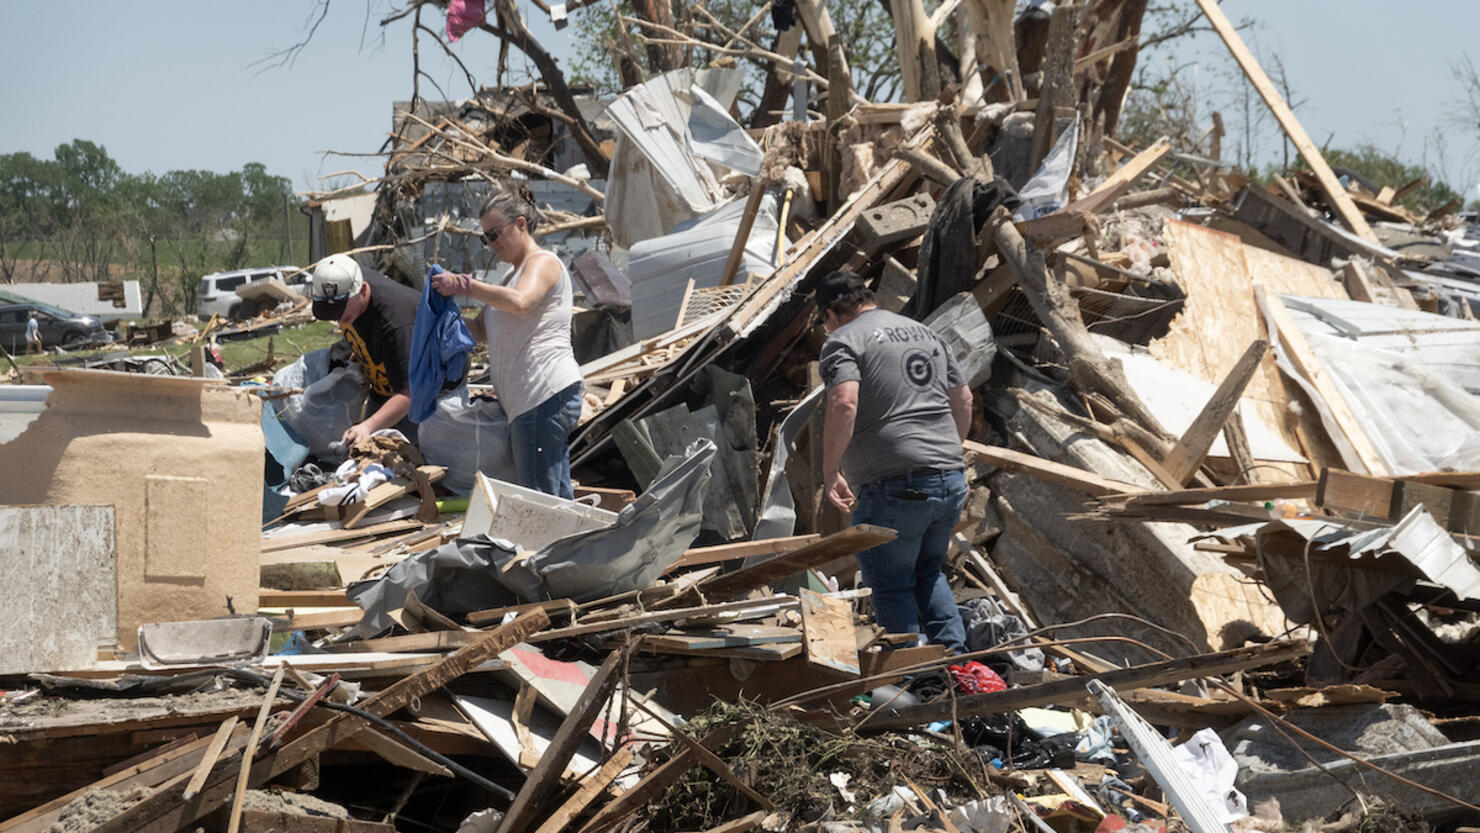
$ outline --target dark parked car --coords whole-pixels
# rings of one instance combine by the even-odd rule
[[[26,349],[26,326],[29,316],[34,312],[37,317],[43,345],[48,349],[59,346],[73,347],[92,342],[106,343],[112,340],[111,334],[104,329],[98,318],[78,314],[39,302],[21,300],[15,296],[0,297],[0,340],[11,353],[23,353]]]

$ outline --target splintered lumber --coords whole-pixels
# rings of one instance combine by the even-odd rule
[[[1138,492],[1142,491],[1142,487],[1132,484],[1103,477],[1082,469],[998,446],[991,446],[965,439],[963,446],[966,453],[976,460],[998,468],[1028,475],[1073,490],[1099,497],[1117,494]]]
[[[1304,656],[1311,651],[1308,643],[1278,642],[1147,664],[989,693],[960,696],[945,702],[883,709],[869,714],[859,728],[873,731],[909,728],[936,721],[1010,712],[1037,706],[1073,704],[1086,707],[1085,685],[1091,678],[1124,691],[1168,685],[1191,679],[1225,674],[1270,665]]]
[[[777,596],[770,599],[745,599],[717,604],[685,608],[676,608],[583,624],[543,632],[532,635],[526,641],[533,643],[593,633],[627,629],[648,623],[702,618],[740,611],[761,610],[773,613],[782,609],[793,609],[799,604],[796,597]]]
[[[1318,481],[1299,481],[1283,484],[1265,484],[1188,489],[1166,492],[1139,492],[1131,494],[1105,496],[1104,500],[1133,505],[1189,505],[1205,503],[1214,500],[1233,502],[1256,502],[1280,498],[1315,499],[1318,493]]]
[[[1036,170],[1047,156],[1057,136],[1055,128],[1057,107],[1073,107],[1076,94],[1074,83],[1074,54],[1076,50],[1078,22],[1085,7],[1072,3],[1057,3],[1053,9],[1042,66],[1043,79],[1041,83],[1030,148],[1030,169]]]
[[[204,753],[183,794],[181,799],[189,800],[197,794],[211,771],[230,737],[239,723],[239,717],[234,715],[221,724]],[[286,670],[288,666],[281,667]]]
[[[1343,439],[1355,458],[1353,462],[1364,468],[1364,472],[1379,477],[1388,472],[1371,440],[1315,354],[1278,295],[1259,284],[1254,285],[1256,301],[1286,350],[1288,356],[1298,372],[1310,382],[1329,411],[1342,437],[1332,436],[1333,441]],[[1339,450],[1343,443],[1337,442]]]
[[[574,794],[543,822],[534,833],[559,833],[612,783],[631,762],[634,754],[629,747],[624,746],[620,748],[593,774],[583,779]]]
[[[821,535],[816,533],[752,541],[745,541],[690,549],[671,567],[665,571],[665,575],[681,568],[711,564],[735,559],[788,552],[821,540]]]
[[[626,662],[627,654],[623,651],[613,651],[593,675],[574,706],[566,716],[549,745],[544,751],[497,828],[497,833],[520,833],[532,827],[541,802],[557,791],[561,776],[583,739],[587,737],[593,722],[614,691],[622,676],[617,670]]]
[[[801,588],[799,594],[801,604],[803,635],[809,663],[854,675],[860,674],[852,606],[849,602]]]
[[[241,814],[250,776],[251,766],[257,752],[258,746],[274,701],[287,668],[286,664],[279,667],[272,678],[258,713],[242,757],[233,799],[228,818],[228,833],[235,833],[239,830]],[[196,784],[198,790],[201,784]]]
[[[1394,482],[1388,479],[1363,475],[1337,469],[1322,469],[1314,501],[1320,507],[1339,511],[1356,513],[1362,516],[1386,520],[1392,517]]]
[[[549,625],[547,616],[537,610],[486,634],[484,639],[464,648],[434,664],[401,679],[358,705],[362,710],[383,718],[440,688]],[[156,790],[153,794],[97,828],[93,833],[174,833],[231,799],[234,775],[223,766],[210,775],[198,796],[190,802],[182,802],[183,782]],[[359,715],[340,713],[251,765],[249,784],[261,784],[352,738],[372,723]]]
[[[295,590],[287,591],[262,589],[259,594],[259,606],[271,608],[282,607],[343,607],[352,605],[344,589],[330,590]]]
[[[699,762],[692,746],[687,746],[605,806],[580,829],[580,833],[597,833],[626,818],[633,812],[677,782],[687,771]],[[698,744],[710,750],[723,746],[738,732],[739,727],[735,725],[725,725],[698,740]]]
[[[263,553],[272,552],[317,544],[335,543],[392,533],[402,532],[423,527],[424,523],[413,518],[388,521],[366,527],[351,529],[333,529],[295,535],[281,535],[262,539],[261,549]]]
[[[1086,215],[1098,213],[1109,208],[1150,170],[1172,152],[1172,144],[1164,137],[1139,153],[1106,178],[1100,185],[1088,194],[1071,202],[1058,211],[1041,217],[1017,223],[1017,227],[1024,237],[1034,242],[1067,239],[1083,232]],[[1157,193],[1156,201],[1172,198],[1173,194]]]
[[[1317,178],[1321,188],[1345,224],[1360,237],[1373,244],[1379,241],[1346,190],[1341,184],[1274,85],[1245,44],[1235,28],[1214,0],[1196,0],[1199,6],[1228,48],[1250,82],[1258,92]]]
[[[366,748],[391,764],[414,771],[446,777],[452,777],[452,771],[443,765],[435,762],[391,736],[384,734],[377,728],[372,727],[364,730],[355,736],[354,742]]]
[[[330,653],[387,652],[404,652],[408,653],[444,651],[455,650],[473,642],[483,635],[478,631],[450,630],[452,631],[433,631],[336,644],[327,647]]]
[[[780,554],[758,564],[701,582],[698,588],[705,599],[721,602],[739,598],[753,590],[843,557],[892,541],[898,536],[894,530],[862,523],[827,536],[815,543],[787,553]]]
[[[1165,459],[1163,465],[1179,483],[1185,485],[1202,463],[1214,441],[1236,409],[1243,392],[1258,369],[1269,344],[1265,339],[1257,339],[1252,343],[1225,377],[1210,399]]]

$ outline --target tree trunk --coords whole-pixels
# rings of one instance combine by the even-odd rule
[[[495,0],[496,6],[508,28],[506,32],[485,22],[480,28],[507,41],[525,53],[535,64],[548,90],[562,111],[571,118],[570,128],[574,139],[583,152],[593,178],[604,178],[608,173],[610,161],[600,147],[580,110],[561,70],[555,60],[531,34],[512,0]]]
[[[684,66],[683,49],[678,44],[655,43],[648,41],[647,48],[649,66],[652,74],[660,74]],[[631,5],[638,17],[648,22],[672,29],[676,28],[670,0],[631,0]]]

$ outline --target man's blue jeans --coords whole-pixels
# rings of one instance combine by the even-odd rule
[[[581,413],[583,382],[576,382],[545,400],[534,408],[513,418],[509,423],[510,444],[517,482],[522,486],[567,499],[574,497],[570,476],[569,435],[577,424]]]
[[[899,536],[893,541],[856,554],[865,584],[871,588],[877,623],[889,633],[923,632],[928,640],[958,653],[965,651],[964,627],[950,587],[941,569],[953,529],[964,506],[967,490],[962,471],[893,478],[861,486],[852,518],[854,524],[868,523],[895,529]]]

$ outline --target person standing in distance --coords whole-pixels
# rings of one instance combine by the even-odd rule
[[[827,338],[821,349],[819,367],[827,389],[823,457],[824,489],[830,501],[851,516],[852,524],[874,524],[897,530],[897,539],[856,555],[865,584],[870,587],[878,624],[891,633],[919,633],[957,653],[965,652],[964,626],[942,567],[950,536],[966,500],[962,443],[970,426],[972,396],[948,349],[927,325],[876,307],[873,293],[856,273],[840,271],[825,275],[814,295]]]
[[[540,247],[533,236],[541,217],[527,188],[498,188],[479,210],[483,241],[498,259],[511,266],[498,285],[477,280],[470,275],[445,273],[432,278],[433,288],[444,296],[466,295],[486,305],[471,328],[475,340],[487,342],[493,386],[508,417],[512,459],[518,484],[560,497],[572,498],[568,440],[580,417],[584,382],[571,344],[572,282],[564,264],[554,253]]]
[[[27,353],[44,354],[44,348],[40,331],[38,318],[36,312],[31,312],[28,317],[26,327]]]

